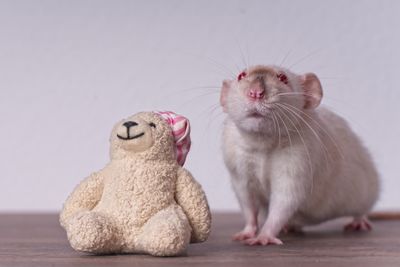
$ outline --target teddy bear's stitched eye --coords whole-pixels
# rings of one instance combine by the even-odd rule
[[[149,126],[155,128],[156,128],[156,125],[155,124],[151,122],[150,124],[149,122]]]

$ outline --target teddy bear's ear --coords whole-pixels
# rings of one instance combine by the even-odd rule
[[[162,117],[163,117],[170,126],[172,130],[172,133],[174,138],[176,155],[178,163],[183,167],[187,155],[190,149],[191,142],[190,137],[190,123],[188,119],[183,116],[177,114],[173,112],[168,111],[164,112],[156,112]]]

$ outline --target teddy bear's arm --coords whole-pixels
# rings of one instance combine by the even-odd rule
[[[80,183],[69,196],[65,202],[62,210],[60,216],[60,221],[61,225],[65,228],[66,223],[67,219],[76,213],[80,211],[84,211],[93,209],[96,206],[102,195],[103,189],[103,180],[99,172],[95,172],[81,182]]]
[[[175,197],[177,202],[183,209],[189,220],[192,230],[191,242],[201,242],[205,241],[208,237],[210,232],[211,224],[211,215],[205,193],[202,189],[200,184],[196,182],[191,173],[183,168],[178,171],[178,177],[177,182],[176,193]]]

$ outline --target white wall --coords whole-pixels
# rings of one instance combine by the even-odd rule
[[[248,63],[281,64],[298,72],[314,71],[319,75],[323,83],[326,97],[324,102],[349,120],[371,150],[378,165],[383,181],[382,196],[377,208],[386,209],[400,209],[399,146],[400,126],[398,116],[400,112],[400,65],[400,1],[349,1],[345,0],[317,1],[80,1],[0,1],[0,183],[0,211],[53,211],[59,209],[66,197],[77,183],[92,171],[99,169],[108,161],[108,138],[113,122],[141,110],[173,110],[191,118],[193,147],[186,166],[204,186],[212,208],[216,210],[232,210],[238,207],[222,162],[220,150],[221,124],[224,116],[218,106],[218,88],[223,78],[234,75]],[[204,86],[211,86],[216,88],[200,88]]]

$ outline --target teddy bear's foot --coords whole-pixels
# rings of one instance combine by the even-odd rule
[[[109,218],[99,213],[90,211],[86,211],[78,213],[68,220],[67,231],[68,238],[72,247],[78,251],[100,254],[107,254],[116,252],[119,248],[116,235],[116,231]]]
[[[191,228],[186,216],[180,207],[173,204],[172,206],[160,211],[148,220],[141,230],[141,232],[136,239],[136,243],[139,250],[146,253],[157,256],[175,256],[184,253],[189,243],[191,234]]]

